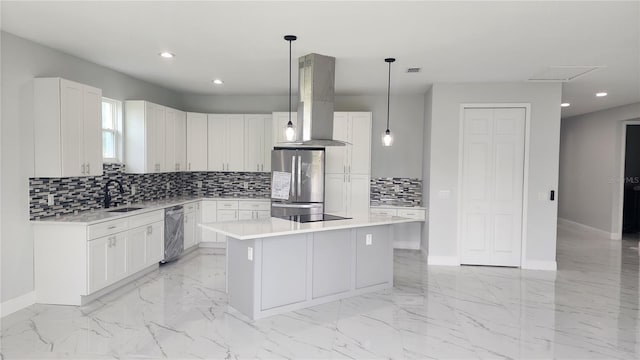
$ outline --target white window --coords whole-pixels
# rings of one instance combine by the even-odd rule
[[[119,101],[102,97],[102,146],[103,160],[106,162],[117,162],[121,159],[122,109],[122,103]]]

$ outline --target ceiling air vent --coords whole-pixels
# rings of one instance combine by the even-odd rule
[[[410,67],[412,68],[407,68],[407,73],[419,73],[421,70],[421,68],[415,67]]]
[[[535,73],[527,80],[534,82],[566,82],[574,80],[579,77],[583,76],[605,66],[575,66],[571,65],[569,66],[550,66]]]

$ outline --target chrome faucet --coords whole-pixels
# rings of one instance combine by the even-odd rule
[[[112,198],[110,194],[109,188],[108,188],[111,183],[117,183],[119,190],[121,194],[124,194],[124,189],[122,184],[119,180],[111,179],[106,182],[104,189],[104,208],[109,208],[111,204],[111,200]]]

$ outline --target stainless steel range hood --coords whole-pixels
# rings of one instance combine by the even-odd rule
[[[333,126],[335,87],[335,58],[313,53],[299,58],[299,102],[297,115],[298,119],[298,138],[302,139],[301,145],[310,146],[345,146],[345,142],[333,140]]]

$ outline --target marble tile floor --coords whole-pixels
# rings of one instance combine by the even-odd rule
[[[326,359],[330,358],[487,359],[640,359],[639,255],[637,238],[613,241],[560,228],[558,244],[558,272],[536,271],[490,267],[430,267],[419,253],[412,251],[395,251],[395,287],[390,290],[352,298],[248,323],[227,308],[224,279],[224,257],[199,250],[85,307],[34,305],[2,319],[1,359],[73,358],[78,359],[210,359],[253,358]]]

